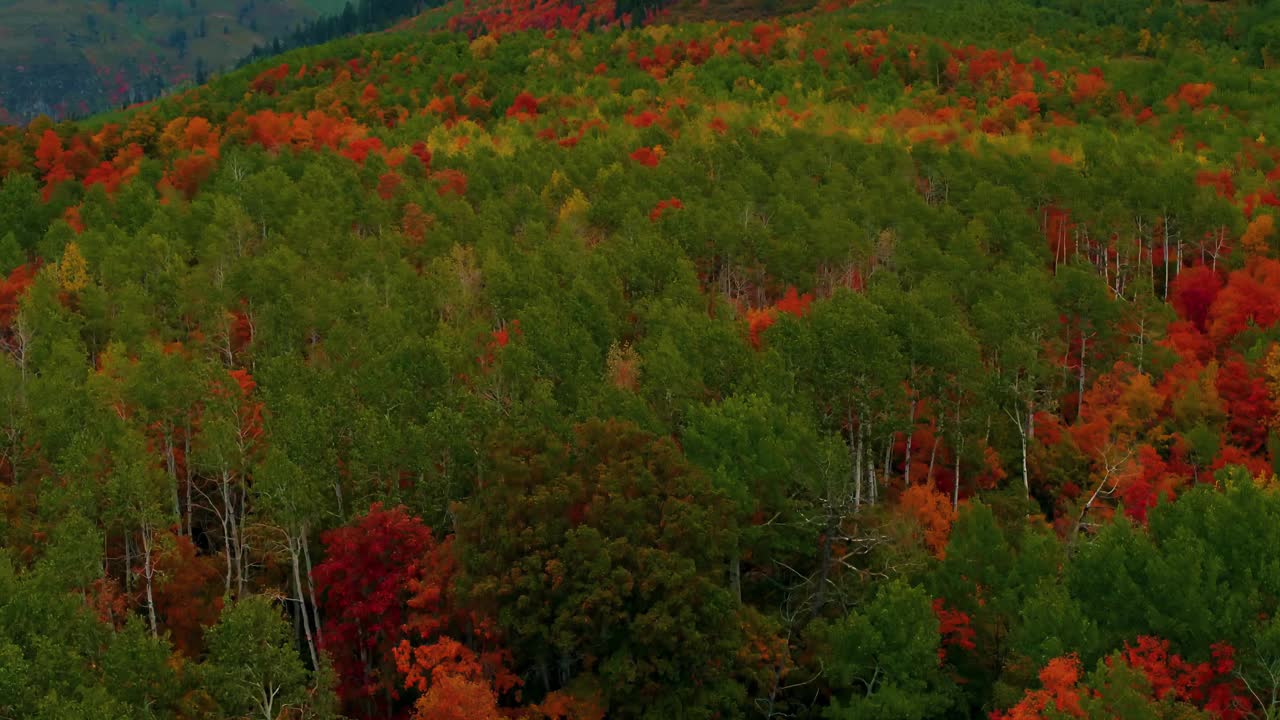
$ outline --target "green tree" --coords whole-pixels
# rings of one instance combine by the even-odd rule
[[[736,706],[742,692],[730,679],[730,666],[739,641],[732,598],[723,585],[728,550],[733,543],[732,508],[704,475],[692,469],[674,444],[618,422],[589,421],[579,427],[569,445],[551,438],[535,446],[499,449],[494,467],[471,499],[456,510],[464,596],[499,620],[522,670],[532,677],[527,690],[547,692],[563,687],[574,678],[595,677],[605,694],[609,715],[623,718],[708,717]]]
[[[892,717],[907,720],[922,720],[943,716],[954,704],[954,684],[939,665],[938,656],[941,640],[930,597],[921,589],[895,580],[882,585],[869,605],[834,623],[830,631],[830,660],[831,682],[836,694],[824,715],[835,720],[854,720]]]
[[[226,609],[218,623],[207,632],[209,656],[202,670],[211,692],[225,715],[237,717],[257,717],[263,720],[274,720],[288,708],[299,709],[305,706],[308,696],[308,674],[293,644],[293,632],[271,601],[264,596],[246,596]]]

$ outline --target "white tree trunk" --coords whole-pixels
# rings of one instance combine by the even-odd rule
[[[152,532],[149,522],[145,520],[141,524],[141,537],[144,561],[143,576],[145,584],[145,594],[147,603],[148,617],[152,638],[158,637],[158,630],[153,591],[154,568],[152,560]]]

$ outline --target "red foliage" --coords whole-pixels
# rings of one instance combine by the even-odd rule
[[[385,693],[398,698],[400,684],[386,663],[403,638],[407,603],[411,594],[411,582],[423,576],[421,561],[436,547],[430,529],[400,507],[388,510],[376,502],[368,512],[348,525],[323,533],[327,559],[314,569],[314,578],[320,590],[320,603],[326,619],[323,647],[331,654],[339,680],[339,695],[352,707],[365,699],[377,707]]]
[[[1150,688],[1150,699],[1157,702],[1169,700],[1186,703],[1203,710],[1217,720],[1241,720],[1251,716],[1252,704],[1241,681],[1234,677],[1234,648],[1223,643],[1213,644],[1211,661],[1195,664],[1184,661],[1179,655],[1170,653],[1168,641],[1141,635],[1132,646],[1127,644],[1118,659],[1127,667],[1141,672]],[[1079,703],[1087,689],[1080,687],[1081,672],[1078,659],[1073,655],[1052,659],[1040,673],[1042,689],[1027,691],[1022,700],[1005,713],[993,712],[991,720],[1036,720],[1064,715],[1077,718],[1086,717]],[[1115,658],[1108,658],[1105,663],[1112,665]]]
[[[430,171],[433,157],[431,151],[424,142],[419,141],[414,144],[410,150],[410,154],[419,159],[424,169]]]
[[[290,66],[286,63],[260,73],[250,84],[251,91],[267,95],[276,95],[279,84],[287,79],[290,73]]]
[[[1215,345],[1222,346],[1251,326],[1267,329],[1273,326],[1280,317],[1280,262],[1263,258],[1254,258],[1244,269],[1231,273],[1225,286],[1214,300],[1208,321],[1208,335]]]
[[[170,187],[180,193],[184,199],[191,200],[196,194],[201,186],[212,174],[216,164],[216,157],[204,154],[197,154],[175,160],[171,171],[165,175],[160,184],[161,188]]]
[[[1074,89],[1071,96],[1073,103],[1079,104],[1101,96],[1109,86],[1100,73],[1085,73],[1074,76]]]
[[[425,241],[427,231],[434,221],[434,217],[424,212],[418,204],[408,203],[404,208],[403,216],[401,220],[401,231],[409,238],[419,244]]]
[[[467,193],[468,181],[466,174],[459,170],[453,169],[445,169],[433,173],[432,177],[437,185],[437,194],[443,197],[451,194],[459,196],[463,196]]]
[[[528,92],[521,92],[515,99],[512,105],[506,112],[507,116],[516,118],[520,122],[525,122],[535,118],[539,115],[540,105],[540,100]]]
[[[1238,720],[1248,717],[1252,704],[1240,682],[1231,675],[1234,665],[1234,648],[1224,643],[1214,644],[1212,651],[1212,662],[1193,664],[1186,662],[1177,654],[1170,654],[1168,641],[1148,636],[1139,636],[1134,646],[1126,645],[1121,657],[1128,666],[1142,672],[1150,685],[1153,698],[1159,699],[1173,698],[1206,709],[1213,717],[1225,720]]]
[[[17,312],[21,298],[33,281],[39,264],[24,264],[13,270],[6,279],[0,277],[0,331],[8,330]]]
[[[1250,454],[1257,454],[1265,448],[1269,428],[1264,419],[1275,417],[1275,409],[1272,404],[1265,377],[1252,374],[1249,367],[1238,356],[1221,363],[1216,381],[1216,388],[1227,412],[1227,430],[1234,444]]]
[[[1234,198],[1236,191],[1231,171],[1225,170],[1216,172],[1206,170],[1197,172],[1196,179],[1197,184],[1203,187],[1213,187],[1219,196],[1225,198]]]
[[[1040,108],[1038,95],[1035,92],[1027,91],[1017,93],[1006,100],[1004,104],[1008,108],[1014,108],[1021,107],[1026,108],[1027,112],[1033,115],[1038,115]]]
[[[1207,331],[1207,322],[1210,308],[1220,292],[1222,283],[1219,275],[1207,266],[1199,266],[1182,271],[1171,284],[1170,291],[1172,305],[1180,317],[1191,322],[1199,331]]]
[[[1214,85],[1210,83],[1189,83],[1181,86],[1177,94],[1169,96],[1165,101],[1171,111],[1176,112],[1183,104],[1193,110],[1201,107],[1203,103],[1214,90]]]
[[[384,146],[383,142],[379,138],[373,137],[366,137],[353,140],[341,151],[342,155],[359,164],[363,165],[369,155],[374,152],[383,150]]]
[[[80,214],[80,206],[72,206],[66,208],[63,215],[63,219],[76,234],[82,234],[86,228]]]
[[[155,602],[157,614],[170,635],[176,649],[190,657],[195,657],[201,653],[203,629],[215,623],[222,609],[223,576],[218,567],[216,557],[200,555],[189,537],[173,536],[170,547],[158,555],[155,565],[160,580],[155,587]]]
[[[678,198],[672,197],[671,199],[659,201],[650,213],[648,218],[653,222],[660,220],[666,210],[674,210],[683,209],[684,205]]]
[[[395,172],[389,172],[381,175],[378,182],[377,192],[380,198],[384,200],[389,200],[396,195],[403,182],[403,178]]]
[[[661,160],[662,156],[661,152],[649,147],[641,147],[634,151],[630,155],[631,159],[646,167],[657,167]]]
[[[947,647],[958,648],[962,650],[973,650],[976,646],[974,642],[977,632],[971,627],[969,615],[959,610],[950,610],[945,607],[945,600],[937,597],[933,602],[933,611],[939,622],[939,633],[942,637],[943,646],[938,651],[940,663],[945,661]]]
[[[784,297],[775,304],[775,307],[778,311],[790,314],[796,317],[804,317],[808,312],[810,306],[814,299],[812,293],[806,293],[802,295],[798,295],[797,291],[793,286],[788,286],[784,294]]]
[[[636,116],[629,113],[624,117],[625,121],[631,126],[642,129],[650,127],[657,122],[662,120],[663,116],[650,110],[646,110]]]

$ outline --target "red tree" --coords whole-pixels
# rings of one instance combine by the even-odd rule
[[[412,581],[422,578],[421,562],[435,546],[431,530],[400,507],[385,510],[380,503],[373,504],[366,515],[356,518],[350,525],[325,532],[326,559],[313,572],[320,591],[319,601],[325,618],[323,648],[331,654],[339,680],[339,692],[349,712],[361,717],[372,717],[386,709],[386,699],[397,700],[400,687],[391,654],[403,638],[407,604],[413,593]]]

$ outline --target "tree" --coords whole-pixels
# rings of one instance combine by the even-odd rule
[[[227,608],[218,623],[208,631],[209,657],[203,669],[207,682],[223,713],[229,716],[252,716],[268,720],[275,720],[288,708],[301,709],[308,697],[307,672],[293,644],[293,632],[270,600],[262,596],[245,596]]]
[[[868,606],[835,623],[830,632],[830,666],[833,688],[838,693],[824,715],[835,720],[850,720],[891,717],[915,720],[938,717],[954,704],[954,686],[939,666],[940,639],[938,621],[928,595],[919,588],[895,580],[881,586]]]
[[[749,578],[752,568],[763,575],[762,580],[770,576],[774,558],[788,563],[810,546],[818,527],[805,528],[805,502],[797,495],[809,496],[816,481],[819,435],[806,416],[785,409],[769,397],[757,395],[732,396],[716,407],[694,407],[681,440],[688,458],[708,472],[719,490],[735,502],[739,542],[729,561],[730,587],[741,603],[743,554],[751,558],[747,565]]]
[[[732,599],[722,584],[728,548],[733,544],[732,508],[701,473],[691,469],[672,441],[656,438],[626,423],[593,420],[579,426],[569,444],[553,439],[496,451],[494,472],[458,510],[458,545],[462,560],[462,597],[496,618],[511,646],[517,671],[532,676],[525,691],[547,693],[568,686],[574,678],[595,677],[603,691],[606,713],[620,717],[657,718],[679,711],[696,718],[733,706],[739,693],[728,674],[739,639]]]
[[[375,502],[365,514],[354,519],[351,524],[325,532],[322,538],[325,545],[325,560],[313,570],[326,623],[322,648],[332,654],[340,682],[339,691],[347,707],[362,712],[364,717],[376,717],[380,709],[392,707],[399,694],[400,686],[392,652],[404,636],[407,602],[412,592],[411,581],[420,578],[420,564],[435,544],[430,530],[402,507],[387,509]]]

